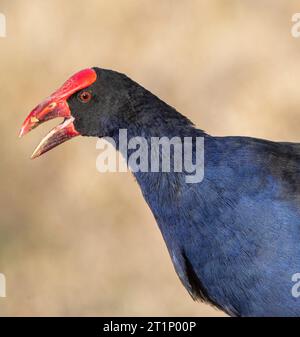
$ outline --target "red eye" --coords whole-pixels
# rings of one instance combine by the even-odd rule
[[[82,92],[78,95],[79,100],[83,103],[86,103],[90,101],[92,96],[90,92],[86,91]]]

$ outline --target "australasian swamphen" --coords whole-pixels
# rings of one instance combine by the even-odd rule
[[[118,129],[127,129],[128,137],[143,136],[148,140],[152,137],[204,137],[204,178],[200,183],[187,184],[183,172],[134,172],[145,199],[152,211],[164,238],[176,271],[181,281],[193,298],[207,301],[233,316],[300,316],[300,299],[292,295],[292,276],[300,270],[300,144],[275,142],[247,137],[214,137],[195,127],[186,117],[126,76],[118,72],[96,68],[82,70],[73,76],[58,90],[35,108],[26,119],[21,129],[20,137],[43,122],[56,117],[65,117],[64,121],[52,130],[41,142],[33,154],[34,158],[76,135],[100,137],[108,136],[114,138],[118,149]]]

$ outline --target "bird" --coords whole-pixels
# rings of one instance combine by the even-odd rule
[[[61,87],[33,109],[22,125],[19,136],[21,137],[42,123],[57,117],[64,117],[63,122],[51,130],[42,140],[33,153],[32,158],[36,158],[60,144],[77,136],[87,136],[99,138],[109,137],[115,141],[116,150],[120,150],[119,129],[126,129],[129,137],[143,137],[148,144],[155,137],[203,139],[203,176],[200,182],[187,183],[185,170],[178,172],[171,167],[170,172],[145,172],[136,170],[133,174],[162,234],[175,270],[183,285],[194,300],[206,302],[232,316],[300,316],[300,293],[292,291],[295,286],[295,275],[300,272],[300,143],[278,142],[251,137],[235,136],[214,136],[195,126],[189,119],[126,75],[112,70],[94,67],[79,71],[69,78]],[[196,156],[197,147],[192,145],[192,157]],[[175,155],[175,151],[171,151],[171,157]]]

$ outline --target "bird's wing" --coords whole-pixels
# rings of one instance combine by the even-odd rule
[[[212,303],[218,303],[225,311],[239,315],[262,314],[281,314],[267,301],[277,301],[279,307],[284,307],[287,314],[300,314],[300,307],[290,295],[292,275],[299,269],[300,253],[300,144],[270,142],[258,139],[238,137],[227,137],[222,139],[208,140],[205,149],[205,165],[204,180],[198,184],[191,184],[183,194],[180,212],[179,235],[181,239],[179,244],[183,257],[176,260],[182,261],[181,269],[186,271],[184,279],[187,288],[193,296],[202,297],[204,292]],[[199,287],[202,283],[206,288]]]

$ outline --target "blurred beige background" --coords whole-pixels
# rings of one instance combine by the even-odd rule
[[[20,141],[17,136],[21,123],[32,108],[64,82],[71,74],[85,67],[95,66],[114,69],[125,73],[191,118],[198,126],[215,135],[246,135],[285,141],[300,141],[300,40],[291,36],[292,14],[300,11],[299,1],[271,0],[245,0],[241,1],[191,0],[121,0],[117,1],[1,0],[0,11],[7,16],[7,38],[0,38],[0,69],[1,75],[0,106],[1,150],[0,239],[0,272],[7,276],[7,298],[0,298],[0,315],[179,315],[210,316],[224,314],[207,305],[193,302],[177,278],[153,216],[142,198],[140,190],[129,173],[101,174],[96,171],[96,139],[80,137],[59,147],[35,161],[29,160],[29,156],[41,138],[58,120],[45,124]]]

